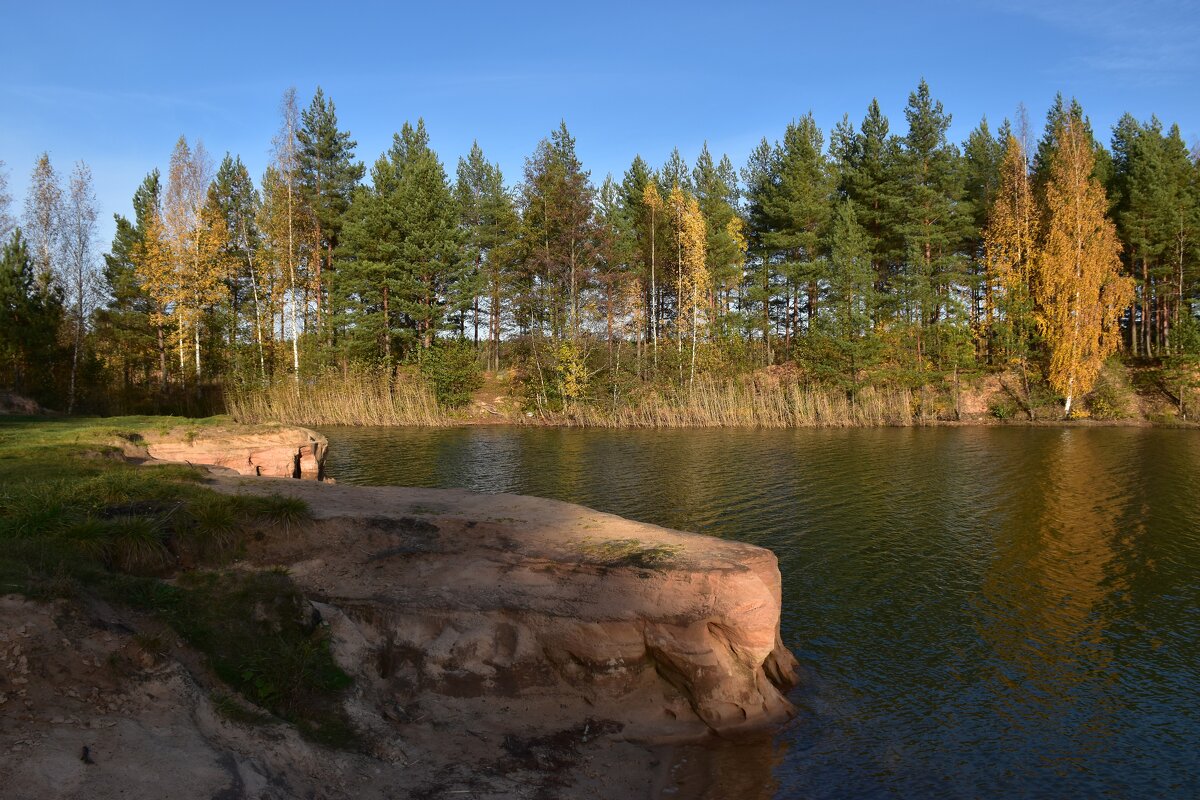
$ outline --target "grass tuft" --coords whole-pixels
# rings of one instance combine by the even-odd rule
[[[646,569],[660,568],[671,562],[683,550],[682,546],[662,544],[654,545],[645,545],[636,538],[598,541],[586,538],[580,545],[580,550],[586,562],[619,568],[625,566]]]
[[[274,494],[261,497],[253,498],[253,511],[261,518],[287,531],[311,518],[310,510],[304,499]]]

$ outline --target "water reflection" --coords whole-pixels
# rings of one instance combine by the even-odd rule
[[[653,794],[674,800],[770,800],[778,795],[779,785],[775,775],[781,769],[789,742],[768,737],[759,737],[737,741],[714,740],[706,745],[679,747],[670,754],[670,765],[663,785],[653,787]]]
[[[1019,784],[1066,783],[1089,776],[1095,755],[1102,752],[1121,708],[1112,649],[1104,639],[1127,585],[1126,568],[1118,556],[1124,538],[1122,528],[1135,494],[1135,483],[1120,447],[1112,447],[1112,436],[1098,437],[1093,431],[1060,430],[1036,458],[1024,458],[1024,469],[994,538],[995,554],[982,580],[977,626],[991,652],[979,660],[991,666],[988,712],[1004,724],[996,748],[1006,761],[1015,753],[1003,740],[1023,742],[1016,754],[1024,758],[1029,742],[1037,742],[1033,763],[1012,762],[1010,768]]]

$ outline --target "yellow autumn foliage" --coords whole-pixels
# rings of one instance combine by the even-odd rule
[[[1037,322],[1050,354],[1048,378],[1053,389],[1065,397],[1065,412],[1069,417],[1073,400],[1091,390],[1104,360],[1120,346],[1119,318],[1133,297],[1132,280],[1120,275],[1120,244],[1114,224],[1106,217],[1107,197],[1102,185],[1093,177],[1094,155],[1090,138],[1080,123],[1069,119],[1057,127],[1054,134],[1056,148],[1045,190],[1040,245],[1033,258],[1032,283]]]

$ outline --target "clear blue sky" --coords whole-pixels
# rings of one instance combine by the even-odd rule
[[[513,184],[537,141],[565,119],[597,184],[608,171],[619,176],[637,152],[658,166],[676,145],[691,162],[705,138],[716,153],[727,152],[739,167],[758,138],[778,138],[788,121],[810,110],[827,132],[847,111],[857,123],[871,97],[878,97],[895,131],[903,132],[906,97],[923,75],[953,117],[952,136],[961,141],[985,113],[994,126],[1024,101],[1038,133],[1056,90],[1078,98],[1104,140],[1122,111],[1179,123],[1189,144],[1200,138],[1200,19],[1195,0],[1150,0],[1146,2],[1019,0],[970,2],[672,3],[476,3],[363,4],[349,11],[340,3],[70,3],[5,1],[0,73],[0,147],[18,214],[35,157],[46,149],[62,174],[79,158],[92,166],[103,214],[102,249],[108,249],[112,212],[129,213],[129,198],[146,171],[165,166],[176,137],[200,138],[216,159],[227,150],[241,155],[256,177],[266,164],[281,93],[292,84],[304,106],[318,84],[335,100],[340,121],[359,140],[358,158],[371,163],[404,121],[423,116],[449,173],[475,138]]]

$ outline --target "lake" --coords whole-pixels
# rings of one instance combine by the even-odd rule
[[[1200,432],[1149,428],[989,427],[772,431],[742,430],[626,431],[503,427],[323,429],[331,443],[327,472],[343,483],[454,487],[556,498],[664,526],[752,542],[777,553],[783,577],[782,637],[801,662],[803,683],[793,696],[802,713],[773,744],[771,789],[776,797],[1200,797]]]

